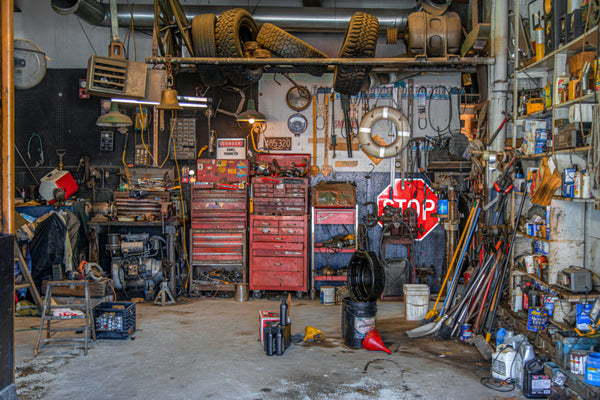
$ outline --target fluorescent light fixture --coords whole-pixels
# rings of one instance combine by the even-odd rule
[[[210,99],[203,97],[181,96],[177,96],[178,101],[181,100],[185,101],[178,104],[183,107],[194,108],[208,108],[206,103],[210,101]],[[131,104],[151,105],[153,106],[158,105],[161,103],[151,101],[120,98],[112,98],[111,102]]]

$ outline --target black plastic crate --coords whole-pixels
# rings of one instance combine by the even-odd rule
[[[126,339],[136,331],[136,312],[135,303],[131,302],[103,302],[94,308],[94,321],[96,332],[97,339]]]

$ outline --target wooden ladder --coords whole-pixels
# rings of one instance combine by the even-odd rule
[[[15,285],[14,289],[18,290],[26,288],[30,291],[34,302],[38,310],[38,311],[42,312],[42,301],[38,291],[34,283],[31,275],[29,271],[28,265],[25,260],[16,240],[15,238],[14,249],[14,259],[18,264],[22,275],[27,283]]]
[[[46,343],[64,341],[84,341],[84,355],[87,355],[90,332],[91,330],[91,338],[95,343],[96,339],[96,334],[87,281],[50,281],[47,284],[43,310],[36,344],[34,348],[34,357],[37,356],[40,345]],[[65,304],[57,305],[52,303],[52,288],[57,287],[64,286],[72,288],[77,285],[83,285],[85,296],[83,303]],[[72,320],[74,319],[81,319],[85,320],[85,324],[81,326],[74,326],[53,328],[51,322],[56,321]],[[83,331],[85,338],[52,338],[52,334],[58,332],[63,332],[66,331]],[[53,309],[68,308],[84,311],[84,315],[72,315],[62,316],[53,314]],[[46,331],[46,339],[42,339],[42,333],[45,322],[47,324]]]

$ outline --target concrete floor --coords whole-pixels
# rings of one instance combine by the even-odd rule
[[[402,333],[418,324],[404,321],[404,304],[399,302],[385,302],[378,305],[377,326],[384,341],[394,353],[371,352],[346,348],[340,338],[341,306],[324,306],[309,300],[293,300],[291,309],[292,335],[303,335],[305,325],[312,325],[322,330],[327,338],[323,343],[295,342],[282,357],[266,357],[258,340],[258,310],[278,310],[279,300],[254,300],[239,304],[232,299],[193,300],[184,298],[179,304],[163,308],[149,304],[137,304],[137,332],[131,340],[98,340],[84,357],[82,350],[72,345],[43,347],[37,358],[33,358],[33,349],[39,325],[39,317],[16,317],[16,382],[19,399],[241,399],[492,399],[496,396],[518,396],[518,391],[499,393],[480,385],[480,378],[489,374],[490,364],[482,360],[476,348],[456,341],[434,341],[430,338],[410,339]]]

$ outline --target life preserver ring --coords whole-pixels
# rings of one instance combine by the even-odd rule
[[[399,154],[405,145],[404,142],[410,135],[410,129],[408,121],[404,114],[400,111],[394,108],[384,106],[372,109],[361,119],[359,130],[359,140],[363,151],[369,155],[380,158],[394,157]],[[375,142],[371,134],[372,128],[380,119],[391,120],[397,128],[397,134],[395,140],[390,144],[383,146]]]

